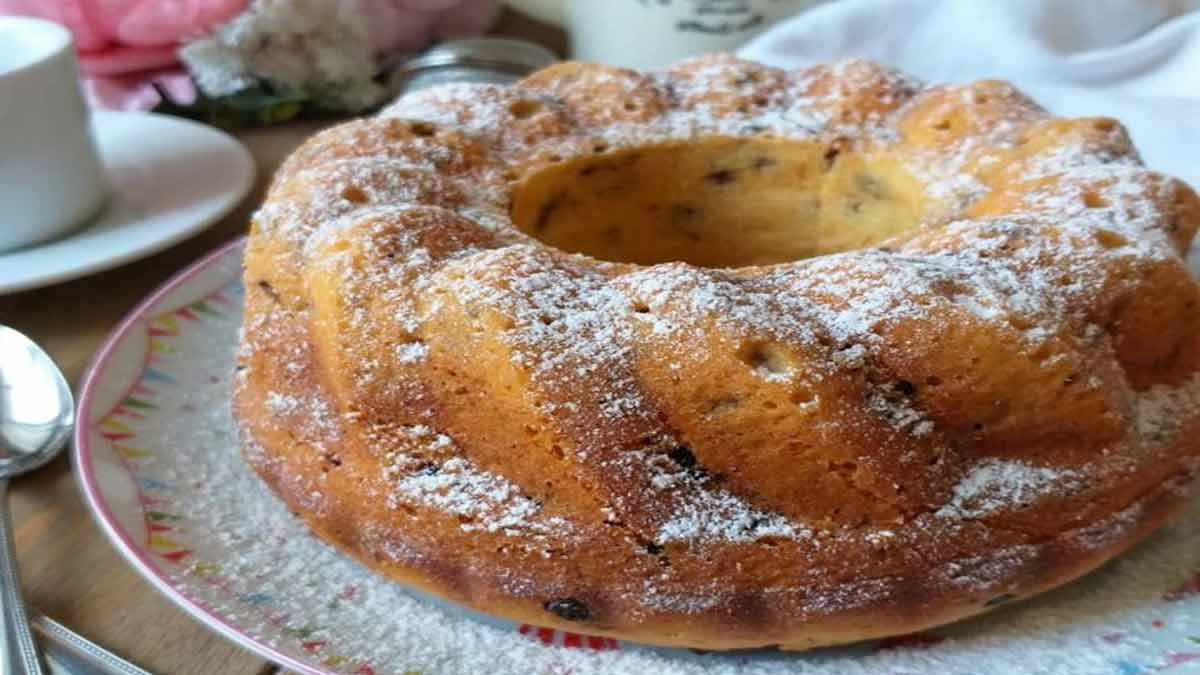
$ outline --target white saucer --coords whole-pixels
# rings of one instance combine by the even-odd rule
[[[0,295],[55,283],[106,270],[159,251],[194,234],[224,217],[245,197],[254,183],[255,165],[248,151],[237,140],[214,128],[181,118],[147,113],[95,111],[92,122],[99,151],[114,190],[106,207],[91,223],[65,237],[49,243],[0,254]]]

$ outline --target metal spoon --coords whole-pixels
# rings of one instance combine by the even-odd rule
[[[71,391],[62,373],[46,353],[28,338],[13,329],[0,325],[0,608],[3,625],[0,631],[0,673],[15,675],[43,675],[44,671],[30,627],[18,577],[7,493],[9,479],[41,467],[60,453],[74,426],[74,404]],[[43,629],[59,641],[66,643],[104,672],[119,673],[146,673],[52,621],[41,620]]]
[[[153,675],[147,671],[109,652],[50,618],[35,611],[30,618],[33,628],[43,640],[45,657],[47,668],[51,675]]]
[[[0,325],[0,541],[0,604],[2,608],[3,626],[0,659],[3,672],[26,675],[42,675],[43,670],[26,613],[17,569],[7,492],[9,479],[44,465],[61,451],[74,424],[74,407],[71,392],[61,372],[44,351],[19,332]]]

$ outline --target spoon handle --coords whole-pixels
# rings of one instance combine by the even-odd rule
[[[0,478],[0,607],[3,613],[2,643],[0,643],[0,672],[13,675],[40,675],[44,673],[27,617],[17,569],[11,514],[8,505],[8,481]]]
[[[47,616],[34,611],[31,615],[31,622],[46,646],[47,661],[53,666],[56,657],[62,658],[64,652],[74,662],[83,662],[78,668],[67,668],[70,673],[88,673],[92,675],[152,675],[151,673],[108,651]]]

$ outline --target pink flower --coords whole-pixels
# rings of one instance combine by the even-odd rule
[[[186,105],[195,101],[197,91],[179,65],[175,49],[185,40],[205,32],[243,10],[249,0],[0,0],[0,14],[18,14],[41,17],[63,24],[73,32],[78,49],[85,93],[94,106],[119,109],[149,109],[160,103],[162,98],[155,84],[175,102]]]

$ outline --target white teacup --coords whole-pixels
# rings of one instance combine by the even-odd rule
[[[0,16],[0,252],[56,238],[83,224],[102,207],[109,189],[91,134],[88,111],[81,96],[72,35],[58,24],[33,18]]]

